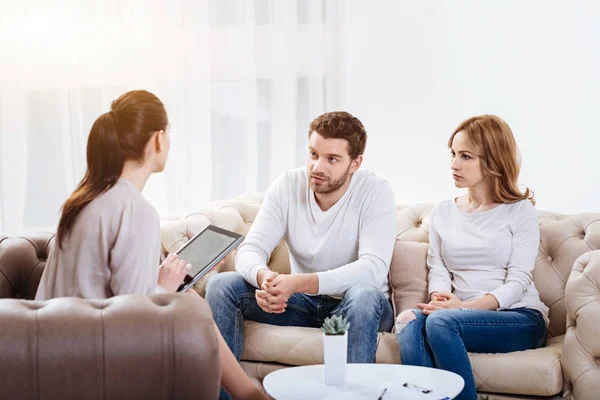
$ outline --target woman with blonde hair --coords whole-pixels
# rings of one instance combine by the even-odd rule
[[[540,240],[539,229],[533,194],[528,188],[521,192],[517,184],[520,167],[517,146],[509,125],[497,116],[485,115],[471,118],[463,122],[455,129],[448,142],[452,157],[451,170],[456,187],[467,189],[467,194],[441,203],[433,208],[429,225],[428,278],[429,303],[419,303],[418,309],[402,311],[397,317],[396,330],[403,364],[440,368],[460,374],[466,383],[457,400],[476,400],[477,396],[471,367],[467,352],[484,353],[504,353],[536,348],[544,345],[547,333],[548,309],[541,301],[532,279],[532,274]]]

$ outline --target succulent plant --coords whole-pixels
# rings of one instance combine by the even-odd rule
[[[325,319],[321,329],[326,335],[344,335],[349,328],[350,325],[345,318],[340,315],[334,315]]]

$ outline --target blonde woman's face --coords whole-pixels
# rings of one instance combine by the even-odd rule
[[[476,153],[475,148],[461,130],[453,138],[451,149],[451,170],[455,186],[459,188],[468,188],[476,185],[484,180],[484,175],[481,166],[482,160],[480,156]]]

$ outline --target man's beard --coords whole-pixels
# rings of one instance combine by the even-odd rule
[[[342,187],[348,178],[349,174],[350,167],[349,165],[345,173],[338,179],[333,181],[329,178],[322,175],[313,174],[312,173],[309,178],[309,184],[313,192],[317,194],[329,194],[337,190]],[[313,184],[310,178],[313,176],[320,178],[325,178],[328,182],[325,184],[318,185]]]

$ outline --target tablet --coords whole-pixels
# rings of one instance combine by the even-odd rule
[[[179,257],[192,265],[191,271],[185,278],[183,284],[179,287],[178,292],[186,291],[205,275],[243,241],[244,236],[238,234],[212,225],[209,225],[193,237],[178,250],[174,253]]]

